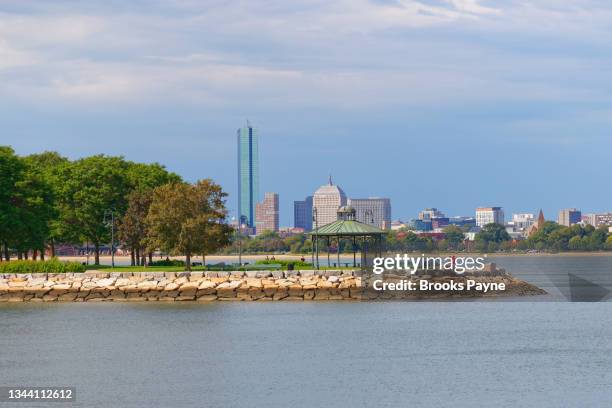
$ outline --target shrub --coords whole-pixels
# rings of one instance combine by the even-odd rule
[[[258,264],[262,265],[269,264],[279,264],[285,269],[287,268],[288,264],[293,264],[295,268],[306,268],[314,266],[311,263],[303,262],[299,260],[259,260],[255,262]]]
[[[0,262],[0,273],[55,273],[78,272],[83,272],[86,270],[85,266],[78,262],[65,262],[55,258],[45,261],[21,260],[6,262]]]
[[[177,260],[168,259],[164,260],[154,261],[148,264],[148,266],[155,266],[174,267],[183,267],[185,266],[185,262],[181,260]]]

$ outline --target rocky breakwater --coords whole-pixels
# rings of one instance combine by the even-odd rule
[[[345,300],[422,299],[434,299],[442,297],[467,297],[482,296],[476,291],[447,292],[434,290],[393,292],[372,290],[368,277],[359,276],[357,271],[311,271],[289,272],[274,271],[244,272],[185,272],[181,273],[155,272],[111,273],[89,271],[84,273],[50,274],[10,274],[0,275],[0,302],[103,302],[107,301],[126,302],[161,301],[165,302],[186,301],[208,302],[217,301],[279,301]],[[494,291],[487,296],[520,296],[544,294],[541,289],[506,274],[495,276],[473,277],[480,282],[503,282],[507,288],[502,292]],[[449,277],[415,276],[410,279],[417,281],[424,279],[434,282],[446,282]]]
[[[0,275],[0,302],[45,302],[68,301],[74,302],[127,301],[196,301],[200,302],[223,301],[330,300],[361,300],[361,279],[351,271],[328,271],[323,275],[316,275],[312,272],[304,271],[300,274],[287,274],[279,271],[250,273],[236,272],[212,273],[194,272],[175,273],[153,272],[131,273],[107,273],[90,271],[82,274],[48,274]]]

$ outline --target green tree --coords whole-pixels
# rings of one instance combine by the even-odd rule
[[[17,185],[23,174],[24,168],[24,164],[14,152],[13,149],[7,146],[0,146],[0,243],[2,243],[4,256],[6,260],[10,260],[9,246],[13,236],[12,231],[18,226],[18,211],[15,202],[17,191]]]
[[[95,263],[99,265],[100,246],[110,241],[110,230],[106,216],[109,211],[114,211],[117,218],[124,213],[127,205],[127,197],[130,187],[127,176],[128,164],[122,157],[113,157],[102,155],[97,155],[78,160],[61,167],[59,171],[59,176],[62,182],[58,192],[58,200],[60,211],[60,222],[63,228],[62,235],[72,241],[81,242],[85,240],[93,244],[95,253]]]
[[[59,175],[61,167],[69,163],[68,159],[55,152],[47,151],[39,154],[34,154],[24,157],[24,161],[31,171],[36,173],[38,178],[45,184],[50,201],[49,216],[47,220],[48,224],[47,226],[48,230],[45,246],[48,246],[51,250],[51,255],[55,256],[55,242],[69,241],[62,235],[63,228],[60,221],[60,207],[57,198],[60,187],[63,182]],[[41,260],[44,256],[44,250],[41,254]]]
[[[226,214],[225,201],[226,193],[222,191],[221,187],[208,179],[200,181],[194,185],[183,183],[173,183],[160,186],[153,191],[152,200],[146,220],[149,230],[148,244],[150,249],[159,248],[170,253],[186,255],[186,268],[190,271],[192,255],[199,253],[206,254],[216,250],[228,244],[232,229],[225,222]]]
[[[481,231],[476,234],[475,239],[475,245],[478,250],[493,252],[497,250],[502,242],[510,240],[510,237],[504,226],[496,223],[491,223],[482,227]]]
[[[455,225],[448,225],[444,230],[446,240],[450,249],[458,249],[461,244],[463,243],[465,238],[463,230]]]
[[[118,227],[118,238],[130,249],[131,255],[131,265],[143,265],[142,257],[145,253],[147,233],[146,217],[148,213],[152,199],[151,198],[151,192],[135,190],[128,195],[128,205],[125,214],[121,217]]]

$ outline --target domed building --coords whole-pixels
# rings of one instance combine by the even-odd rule
[[[347,205],[347,197],[343,190],[338,186],[333,184],[331,176],[329,178],[328,184],[322,186],[314,192],[313,201],[313,217],[314,215],[313,227],[316,228],[335,222],[338,216],[337,213],[339,208]]]

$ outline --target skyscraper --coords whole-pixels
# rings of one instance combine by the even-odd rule
[[[313,196],[308,196],[302,201],[294,201],[294,227],[298,228],[302,228],[306,231],[312,231],[312,218]]]
[[[279,232],[279,197],[278,193],[265,192],[264,199],[261,203],[256,203],[256,233],[259,234],[265,231],[270,231]]]
[[[356,220],[363,223],[373,225],[381,229],[389,229],[391,225],[391,204],[389,198],[374,198],[358,199],[348,198],[348,205],[353,207],[356,212]]]
[[[337,212],[340,206],[346,205],[347,199],[346,195],[340,187],[333,184],[330,176],[328,184],[322,186],[314,193],[313,200],[313,213],[316,209],[316,222],[318,227],[337,221]]]
[[[259,169],[258,146],[258,131],[247,122],[246,126],[237,130],[237,153],[238,175],[238,218],[244,220],[244,223],[250,227],[255,227],[256,216],[255,212],[256,208],[256,204],[259,200]]]

